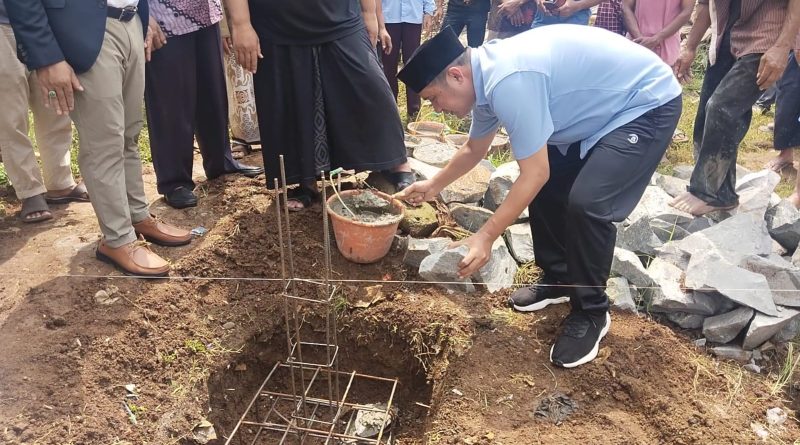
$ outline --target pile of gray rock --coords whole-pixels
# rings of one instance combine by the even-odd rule
[[[697,343],[708,344],[717,355],[748,362],[759,350],[794,338],[800,329],[800,213],[789,201],[781,199],[773,192],[780,179],[776,173],[767,170],[751,173],[739,167],[737,189],[741,201],[738,208],[697,218],[668,206],[674,196],[686,190],[692,166],[678,166],[671,175],[654,174],[639,204],[628,218],[618,225],[617,246],[607,291],[618,309],[659,314],[683,328],[700,330],[703,336]],[[534,261],[527,210],[494,246],[489,264],[473,277],[462,279],[457,278],[458,264],[467,252],[465,247],[448,251],[449,240],[445,238],[418,239],[413,232],[407,241],[406,264],[417,269],[424,280],[438,282],[450,290],[473,291],[476,283],[486,283],[489,291],[512,287],[518,265]],[[502,203],[520,172],[515,161],[495,167],[483,161],[469,174],[443,191],[440,197],[448,206],[455,221],[470,232],[476,232]],[[441,168],[411,158],[412,166],[420,178],[432,177]],[[430,144],[419,155],[427,159],[452,157],[453,148],[442,143],[442,157],[430,154],[436,144]]]

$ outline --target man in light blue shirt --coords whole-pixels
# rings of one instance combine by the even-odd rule
[[[438,4],[431,0],[382,0],[382,8],[386,30],[392,43],[387,47],[383,47],[382,62],[384,73],[397,101],[398,93],[397,73],[401,52],[404,61],[409,59],[415,50],[419,47],[423,30],[427,32],[430,28],[433,20],[441,15],[441,0],[436,0]],[[420,108],[420,98],[413,90],[406,90],[407,115],[409,121],[415,120]]]
[[[591,8],[603,2],[603,0],[556,0],[552,1],[540,0],[536,0],[539,10],[531,26],[533,28],[555,24],[565,24],[588,25],[591,15]]]
[[[487,153],[498,126],[503,125],[509,133],[513,154],[519,165],[521,174],[496,212],[474,235],[459,243],[470,248],[460,265],[459,276],[469,277],[488,261],[492,244],[528,205],[530,212],[536,262],[546,273],[540,285],[516,290],[508,302],[519,311],[534,311],[554,303],[569,301],[573,308],[551,350],[550,359],[556,365],[570,368],[593,360],[610,325],[608,298],[604,291],[612,260],[616,234],[614,223],[624,220],[635,208],[668,146],[681,113],[681,88],[668,66],[656,54],[618,35],[589,26],[557,25],[535,29],[502,41],[492,41],[478,48],[465,50],[448,29],[422,45],[397,76],[431,103],[436,110],[464,116],[472,112],[471,136],[446,167],[432,178],[415,184],[396,196],[413,204],[434,199],[444,187],[473,168]]]

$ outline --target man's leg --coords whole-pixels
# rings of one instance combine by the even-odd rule
[[[13,186],[18,199],[22,200],[45,193],[46,190],[44,186],[32,143],[28,136],[29,83],[26,68],[16,57],[16,44],[10,25],[0,25],[0,75],[0,98],[4,107],[0,113],[0,147],[6,172]]]
[[[702,116],[698,113],[695,128],[695,145],[697,153],[697,162],[693,172],[688,192],[677,197],[671,204],[680,210],[697,215],[701,215],[719,209],[732,207],[738,205],[738,196],[735,191],[736,176],[735,169],[739,144],[748,130],[752,114],[752,106],[761,93],[756,82],[756,75],[760,61],[761,54],[750,54],[737,60],[713,90],[704,85],[703,92],[712,91],[705,105]]]
[[[786,70],[778,83],[778,91],[776,99],[774,145],[776,149],[781,150],[781,154],[791,158],[793,150],[800,149],[800,63],[791,52]],[[798,175],[798,181],[794,193],[788,198],[796,207],[800,207],[800,175]]]
[[[390,36],[392,43],[392,48],[389,54],[381,52],[382,66],[384,74],[392,90],[395,100],[398,98],[398,84],[397,75],[401,48],[403,41],[403,23],[386,23],[386,29]]]
[[[443,20],[442,29],[449,26],[457,36],[460,36],[462,32],[468,23],[468,18],[466,13],[460,9],[457,10],[452,8],[448,8]]]
[[[573,311],[565,321],[563,329],[551,351],[551,362],[564,367],[574,367],[592,360],[597,354],[600,341],[607,331],[610,323],[608,298],[605,291],[613,257],[617,230],[613,223],[623,221],[635,208],[668,146],[681,114],[681,98],[677,97],[667,104],[653,110],[604,136],[592,149],[570,192],[567,206],[565,235],[567,262],[567,274],[571,288],[571,302]]]
[[[165,195],[181,187],[192,190],[195,184],[192,179],[193,145],[198,94],[195,40],[197,32],[169,38],[167,45],[152,53],[151,61],[146,64],[145,71],[146,87],[145,96],[151,154],[157,181],[157,187],[159,194]],[[221,112],[228,112],[225,107]]]
[[[467,28],[468,45],[471,47],[477,47],[483,44],[486,33],[486,26],[488,15],[487,11],[478,10],[473,8],[469,13]]]
[[[422,24],[402,23],[402,57],[404,62],[410,59],[416,49],[420,46],[422,29]],[[411,88],[406,88],[406,97],[409,120],[416,117],[419,112],[421,105],[420,97]]]
[[[213,179],[227,173],[234,173],[239,167],[239,163],[233,160],[230,144],[227,113],[228,105],[222,56],[221,39],[219,25],[216,24],[196,32],[195,49],[196,90],[193,94],[197,95],[197,105],[194,111],[195,132],[199,148],[202,155],[204,168],[207,178]]]
[[[552,304],[569,302],[568,289],[557,284],[569,284],[567,270],[566,234],[565,234],[568,194],[585,161],[579,158],[580,151],[579,144],[574,144],[564,157],[556,146],[548,146],[548,156],[550,167],[550,178],[538,195],[529,206],[530,217],[529,221],[533,239],[535,263],[545,272],[542,280],[533,286],[520,288],[511,295],[508,302],[511,307],[519,311],[528,312],[540,310]]]
[[[41,88],[35,73],[30,73],[29,77],[30,93],[30,107],[33,113],[35,133],[40,155],[45,186],[48,191],[68,191],[76,186],[71,169],[71,155],[70,151],[72,139],[72,122],[67,115],[58,116],[52,108],[45,108]]]

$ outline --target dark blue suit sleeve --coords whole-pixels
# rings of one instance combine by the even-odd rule
[[[66,59],[51,29],[42,0],[3,0],[17,41],[19,59],[31,70],[54,64]]]

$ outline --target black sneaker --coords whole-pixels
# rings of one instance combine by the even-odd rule
[[[595,358],[598,353],[600,340],[607,334],[611,321],[609,311],[572,311],[562,324],[562,330],[551,349],[550,360],[553,364],[565,368],[572,368],[589,362]]]
[[[544,286],[537,285],[521,288],[515,291],[509,298],[508,302],[509,306],[518,311],[525,312],[530,312],[540,310],[551,304],[567,303],[571,300],[567,295],[567,288],[558,286],[556,281],[543,280],[541,284]]]

